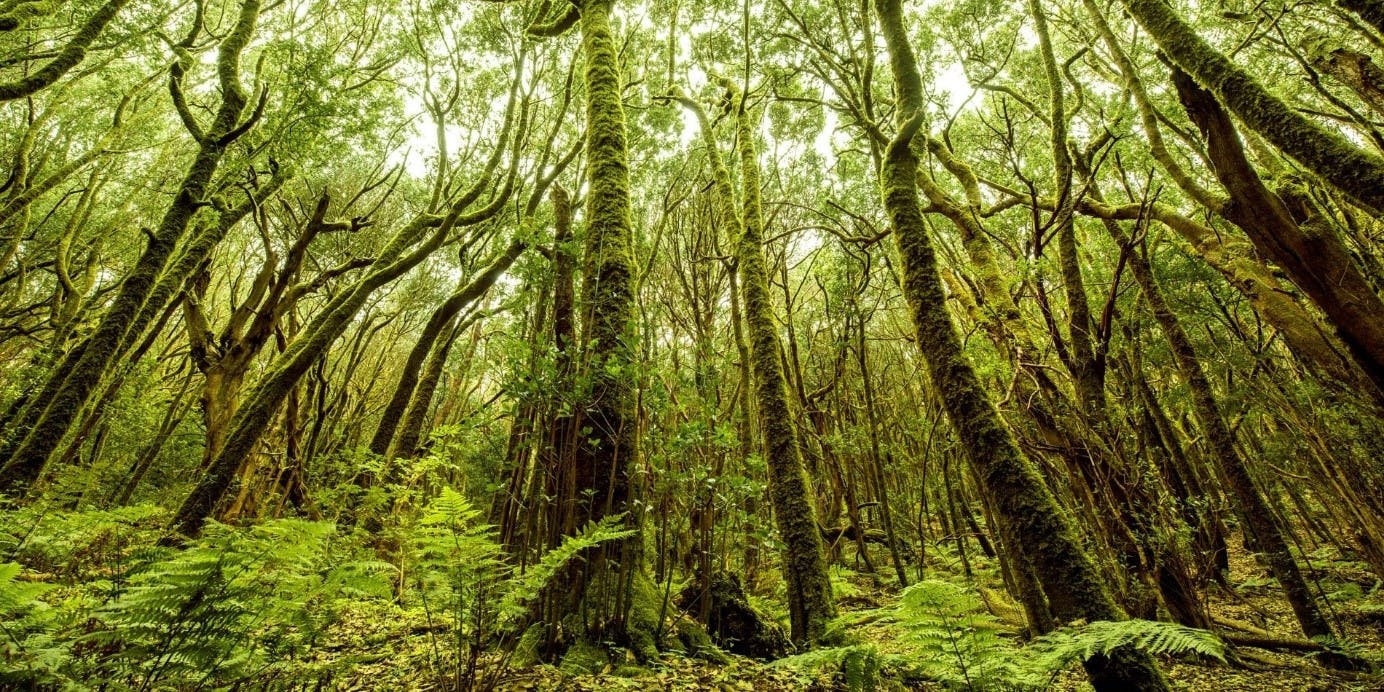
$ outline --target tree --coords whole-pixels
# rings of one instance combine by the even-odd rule
[[[727,104],[734,117],[743,193],[742,212],[736,213],[730,175],[719,152],[711,123],[699,103],[676,92],[673,96],[696,115],[712,167],[721,221],[738,235],[736,258],[745,308],[744,319],[751,347],[757,409],[770,476],[770,491],[779,532],[785,540],[784,576],[787,583],[792,638],[799,646],[809,646],[822,638],[829,620],[835,616],[835,606],[822,554],[818,525],[801,462],[799,438],[793,424],[780,357],[781,349],[771,310],[769,283],[761,246],[763,242],[759,176],[749,109],[740,91],[727,79],[720,82],[729,100]]]
[[[968,456],[997,511],[1006,540],[1034,570],[1055,616],[1062,619],[1120,620],[1124,618],[1091,561],[1077,541],[1073,527],[999,417],[965,355],[947,309],[936,259],[923,219],[917,193],[918,163],[911,144],[924,119],[921,82],[899,0],[876,0],[875,7],[889,54],[898,102],[896,121],[898,130],[887,148],[880,174],[884,203],[904,268],[902,282],[932,382],[954,427],[965,442]],[[1149,655],[1126,648],[1087,660],[1086,668],[1096,689],[1164,689],[1168,686]]]

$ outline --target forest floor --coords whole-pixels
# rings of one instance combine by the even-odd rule
[[[489,684],[501,692],[562,690],[599,692],[608,690],[770,692],[795,690],[826,691],[864,689],[893,690],[932,690],[955,689],[904,675],[885,663],[872,688],[846,685],[840,666],[810,668],[788,661],[764,662],[738,656],[721,665],[670,652],[657,661],[635,666],[632,654],[626,661],[611,663],[596,675],[570,675],[554,665],[539,665],[523,670],[506,670]],[[1235,646],[1229,663],[1198,657],[1161,657],[1160,664],[1175,690],[1310,692],[1384,690],[1384,672],[1367,674],[1338,671],[1320,665],[1313,653]],[[1307,572],[1320,588],[1336,625],[1361,655],[1374,662],[1377,672],[1384,654],[1384,586],[1357,563],[1323,558],[1312,560]],[[1264,567],[1236,544],[1230,553],[1229,589],[1213,587],[1208,606],[1213,617],[1225,630],[1302,641],[1291,611]],[[833,570],[848,595],[840,598],[843,620],[857,622],[847,628],[847,639],[876,648],[881,654],[906,659],[912,652],[901,642],[900,631],[888,618],[850,617],[854,614],[885,612],[898,600],[897,590],[876,586],[873,579],[848,570]],[[424,650],[420,639],[413,647],[394,638],[391,653],[357,669],[347,689],[429,689],[415,677],[436,653]],[[1064,691],[1091,690],[1080,667],[1075,663],[1053,676],[1047,689]],[[998,689],[984,684],[971,689]]]

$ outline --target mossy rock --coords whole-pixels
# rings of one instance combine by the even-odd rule
[[[560,662],[559,669],[567,676],[587,675],[597,675],[602,673],[610,662],[608,654],[603,648],[596,644],[583,639],[575,642],[570,646]]]
[[[689,618],[680,618],[675,625],[677,636],[676,640],[689,656],[720,665],[727,665],[731,659],[715,645],[707,631],[699,624]]]
[[[713,642],[729,652],[763,660],[779,658],[785,655],[789,648],[788,638],[781,627],[755,609],[749,602],[736,575],[719,574],[713,577],[707,594],[699,593],[695,584],[688,586],[678,597],[679,606],[687,612],[696,612],[701,598],[709,598],[710,602],[707,630]]]
[[[624,678],[634,679],[641,678],[653,675],[654,673],[651,669],[635,664],[626,663],[616,667],[610,674],[614,676]]]
[[[524,670],[532,667],[541,662],[540,647],[544,639],[545,628],[542,623],[535,623],[526,629],[516,644],[510,659],[510,666],[517,670]]]

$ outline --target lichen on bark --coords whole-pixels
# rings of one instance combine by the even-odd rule
[[[1282,151],[1360,204],[1377,212],[1384,212],[1384,158],[1354,145],[1341,136],[1326,129],[1287,104],[1199,36],[1165,0],[1122,0],[1123,4],[1173,62],[1212,94],[1244,123]],[[1377,10],[1377,2],[1358,2],[1360,6]]]

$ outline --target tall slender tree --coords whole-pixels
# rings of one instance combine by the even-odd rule
[[[1120,620],[1125,617],[1079,542],[1071,520],[1058,505],[1031,462],[1023,455],[977,378],[950,317],[931,239],[924,221],[917,189],[918,159],[911,146],[924,120],[922,82],[906,26],[901,0],[876,0],[874,5],[887,48],[895,86],[897,132],[887,148],[880,173],[883,201],[903,265],[902,287],[912,314],[918,343],[936,391],[995,510],[1008,546],[1019,553],[1018,558],[1033,568],[1054,615],[1060,619]],[[1166,690],[1167,684],[1149,654],[1125,647],[1087,660],[1085,668],[1097,690]]]

